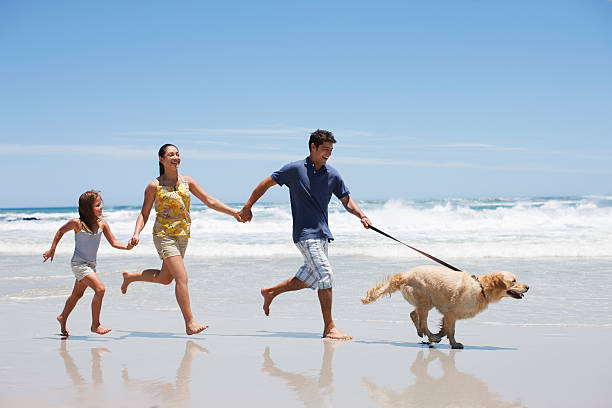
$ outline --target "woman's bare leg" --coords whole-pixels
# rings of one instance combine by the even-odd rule
[[[186,333],[189,335],[199,333],[208,327],[207,325],[203,325],[196,323],[193,317],[190,305],[190,301],[188,287],[188,279],[187,272],[184,265],[182,257],[177,255],[164,259],[162,270],[166,267],[176,283],[175,286],[175,295],[185,321],[186,329]]]
[[[127,291],[128,285],[133,282],[138,281],[150,282],[167,285],[173,281],[173,276],[169,271],[164,261],[161,269],[146,269],[139,272],[133,272],[123,271],[123,283],[121,287],[121,290],[124,295]]]

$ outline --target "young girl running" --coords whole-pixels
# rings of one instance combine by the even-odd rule
[[[72,293],[68,298],[61,314],[57,316],[62,335],[68,336],[69,332],[66,328],[67,319],[78,301],[83,295],[87,287],[91,287],[95,293],[92,302],[92,322],[91,331],[101,335],[108,333],[112,329],[101,326],[99,319],[105,288],[96,274],[96,258],[102,232],[113,248],[129,250],[134,246],[130,243],[125,244],[118,241],[112,233],[108,224],[102,218],[103,203],[100,194],[96,191],[87,191],[79,197],[79,218],[71,219],[59,229],[55,235],[50,249],[43,253],[43,263],[49,259],[53,260],[57,245],[64,234],[73,229],[75,233],[75,248],[71,263],[72,270],[75,275],[76,279]]]

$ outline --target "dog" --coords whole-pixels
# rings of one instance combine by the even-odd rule
[[[455,340],[455,320],[471,318],[486,309],[489,303],[495,303],[506,297],[511,297],[515,299],[522,299],[524,294],[529,289],[528,285],[518,282],[513,274],[508,272],[498,272],[476,277],[464,271],[457,272],[444,267],[432,265],[417,266],[406,273],[399,273],[369,289],[365,297],[361,299],[363,304],[371,303],[384,295],[390,295],[394,292],[400,290],[404,298],[416,308],[409,314],[417,330],[418,337],[427,336],[429,343],[438,343],[446,335],[453,349],[460,349],[464,346]],[[433,333],[428,329],[427,322],[428,312],[435,307],[443,316],[439,333]]]

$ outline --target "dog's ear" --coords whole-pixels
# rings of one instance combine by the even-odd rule
[[[507,287],[506,286],[503,273],[494,273],[486,275],[483,277],[484,285],[485,287],[494,288],[504,289]]]

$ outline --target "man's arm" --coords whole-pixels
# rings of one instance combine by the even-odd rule
[[[350,213],[360,218],[362,225],[367,229],[372,225],[369,219],[365,215],[354,200],[348,195],[346,195],[340,199],[345,209]]]
[[[246,203],[243,208],[239,213],[240,217],[245,221],[251,221],[252,217],[251,207],[261,198],[269,188],[273,186],[278,184],[273,178],[269,176],[260,182],[253,191],[250,197]]]

